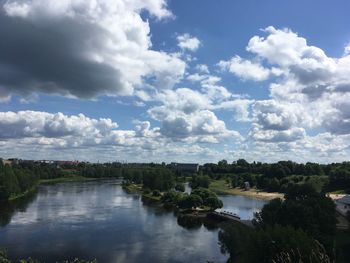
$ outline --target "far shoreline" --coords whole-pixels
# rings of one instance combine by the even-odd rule
[[[239,188],[230,188],[226,190],[216,191],[214,191],[218,194],[225,195],[236,195],[243,196],[256,199],[269,201],[278,198],[282,199],[284,198],[284,194],[283,193],[273,192],[268,192],[257,190],[246,190]]]
[[[217,194],[222,195],[238,195],[256,199],[269,201],[276,198],[284,199],[284,195],[283,193],[273,192],[267,192],[255,189],[245,190],[241,188],[230,188],[224,180],[219,180],[217,181],[212,181],[209,187],[209,189]]]

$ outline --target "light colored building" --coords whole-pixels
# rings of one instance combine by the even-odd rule
[[[12,160],[7,160],[3,159],[1,160],[3,165],[7,165],[5,164],[9,165],[12,165]]]

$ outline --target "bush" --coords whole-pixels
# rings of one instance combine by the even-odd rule
[[[184,192],[185,191],[185,187],[184,184],[178,184],[175,186],[175,190],[180,192]]]
[[[190,209],[194,207],[198,207],[202,205],[203,203],[203,201],[201,197],[197,195],[193,194],[183,197],[179,202],[178,205],[181,208],[186,209]]]
[[[154,190],[152,194],[153,196],[157,197],[161,196],[161,194],[159,190]]]

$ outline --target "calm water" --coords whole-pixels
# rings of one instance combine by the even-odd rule
[[[39,187],[38,193],[25,203],[18,205],[16,209],[10,208],[2,209],[0,219],[0,247],[7,247],[10,256],[14,259],[32,257],[49,263],[76,257],[84,259],[98,259],[99,263],[120,262],[205,262],[209,260],[217,262],[225,262],[228,256],[221,254],[218,242],[218,229],[212,228],[208,229],[204,226],[193,229],[187,229],[179,226],[173,212],[167,212],[157,207],[144,204],[139,196],[125,193],[117,181],[99,181],[97,182],[75,183],[66,183]],[[238,214],[243,218],[251,218],[254,212],[261,208],[264,202],[237,196],[221,196],[226,210],[230,210]]]

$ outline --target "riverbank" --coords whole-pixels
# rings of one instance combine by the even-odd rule
[[[22,193],[15,196],[10,197],[8,200],[9,202],[13,202],[23,198],[29,195],[30,194],[34,193],[37,189],[37,185],[28,190]]]
[[[130,184],[126,185],[124,184],[123,183],[122,188],[125,190],[129,193],[142,194],[142,185],[140,184]]]
[[[51,179],[47,179],[39,180],[39,184],[51,184],[67,182],[77,182],[92,181],[99,180],[99,178],[88,178],[80,176],[73,176],[69,177],[62,177]]]
[[[53,184],[67,182],[78,182],[91,181],[98,180],[98,178],[87,178],[80,176],[74,176],[70,177],[61,177],[53,179],[47,179],[39,180],[37,184],[30,189],[22,193],[12,196],[7,200],[10,202],[11,202],[24,198],[30,194],[31,194],[36,191],[38,186],[42,184],[44,185],[47,184]]]
[[[255,189],[247,190],[247,191],[240,188],[230,188],[227,183],[223,180],[215,180],[210,183],[209,189],[217,194],[230,195],[239,195],[257,199],[266,200],[271,200],[277,198],[281,198],[281,199],[285,198],[283,193],[271,192],[266,192]]]

